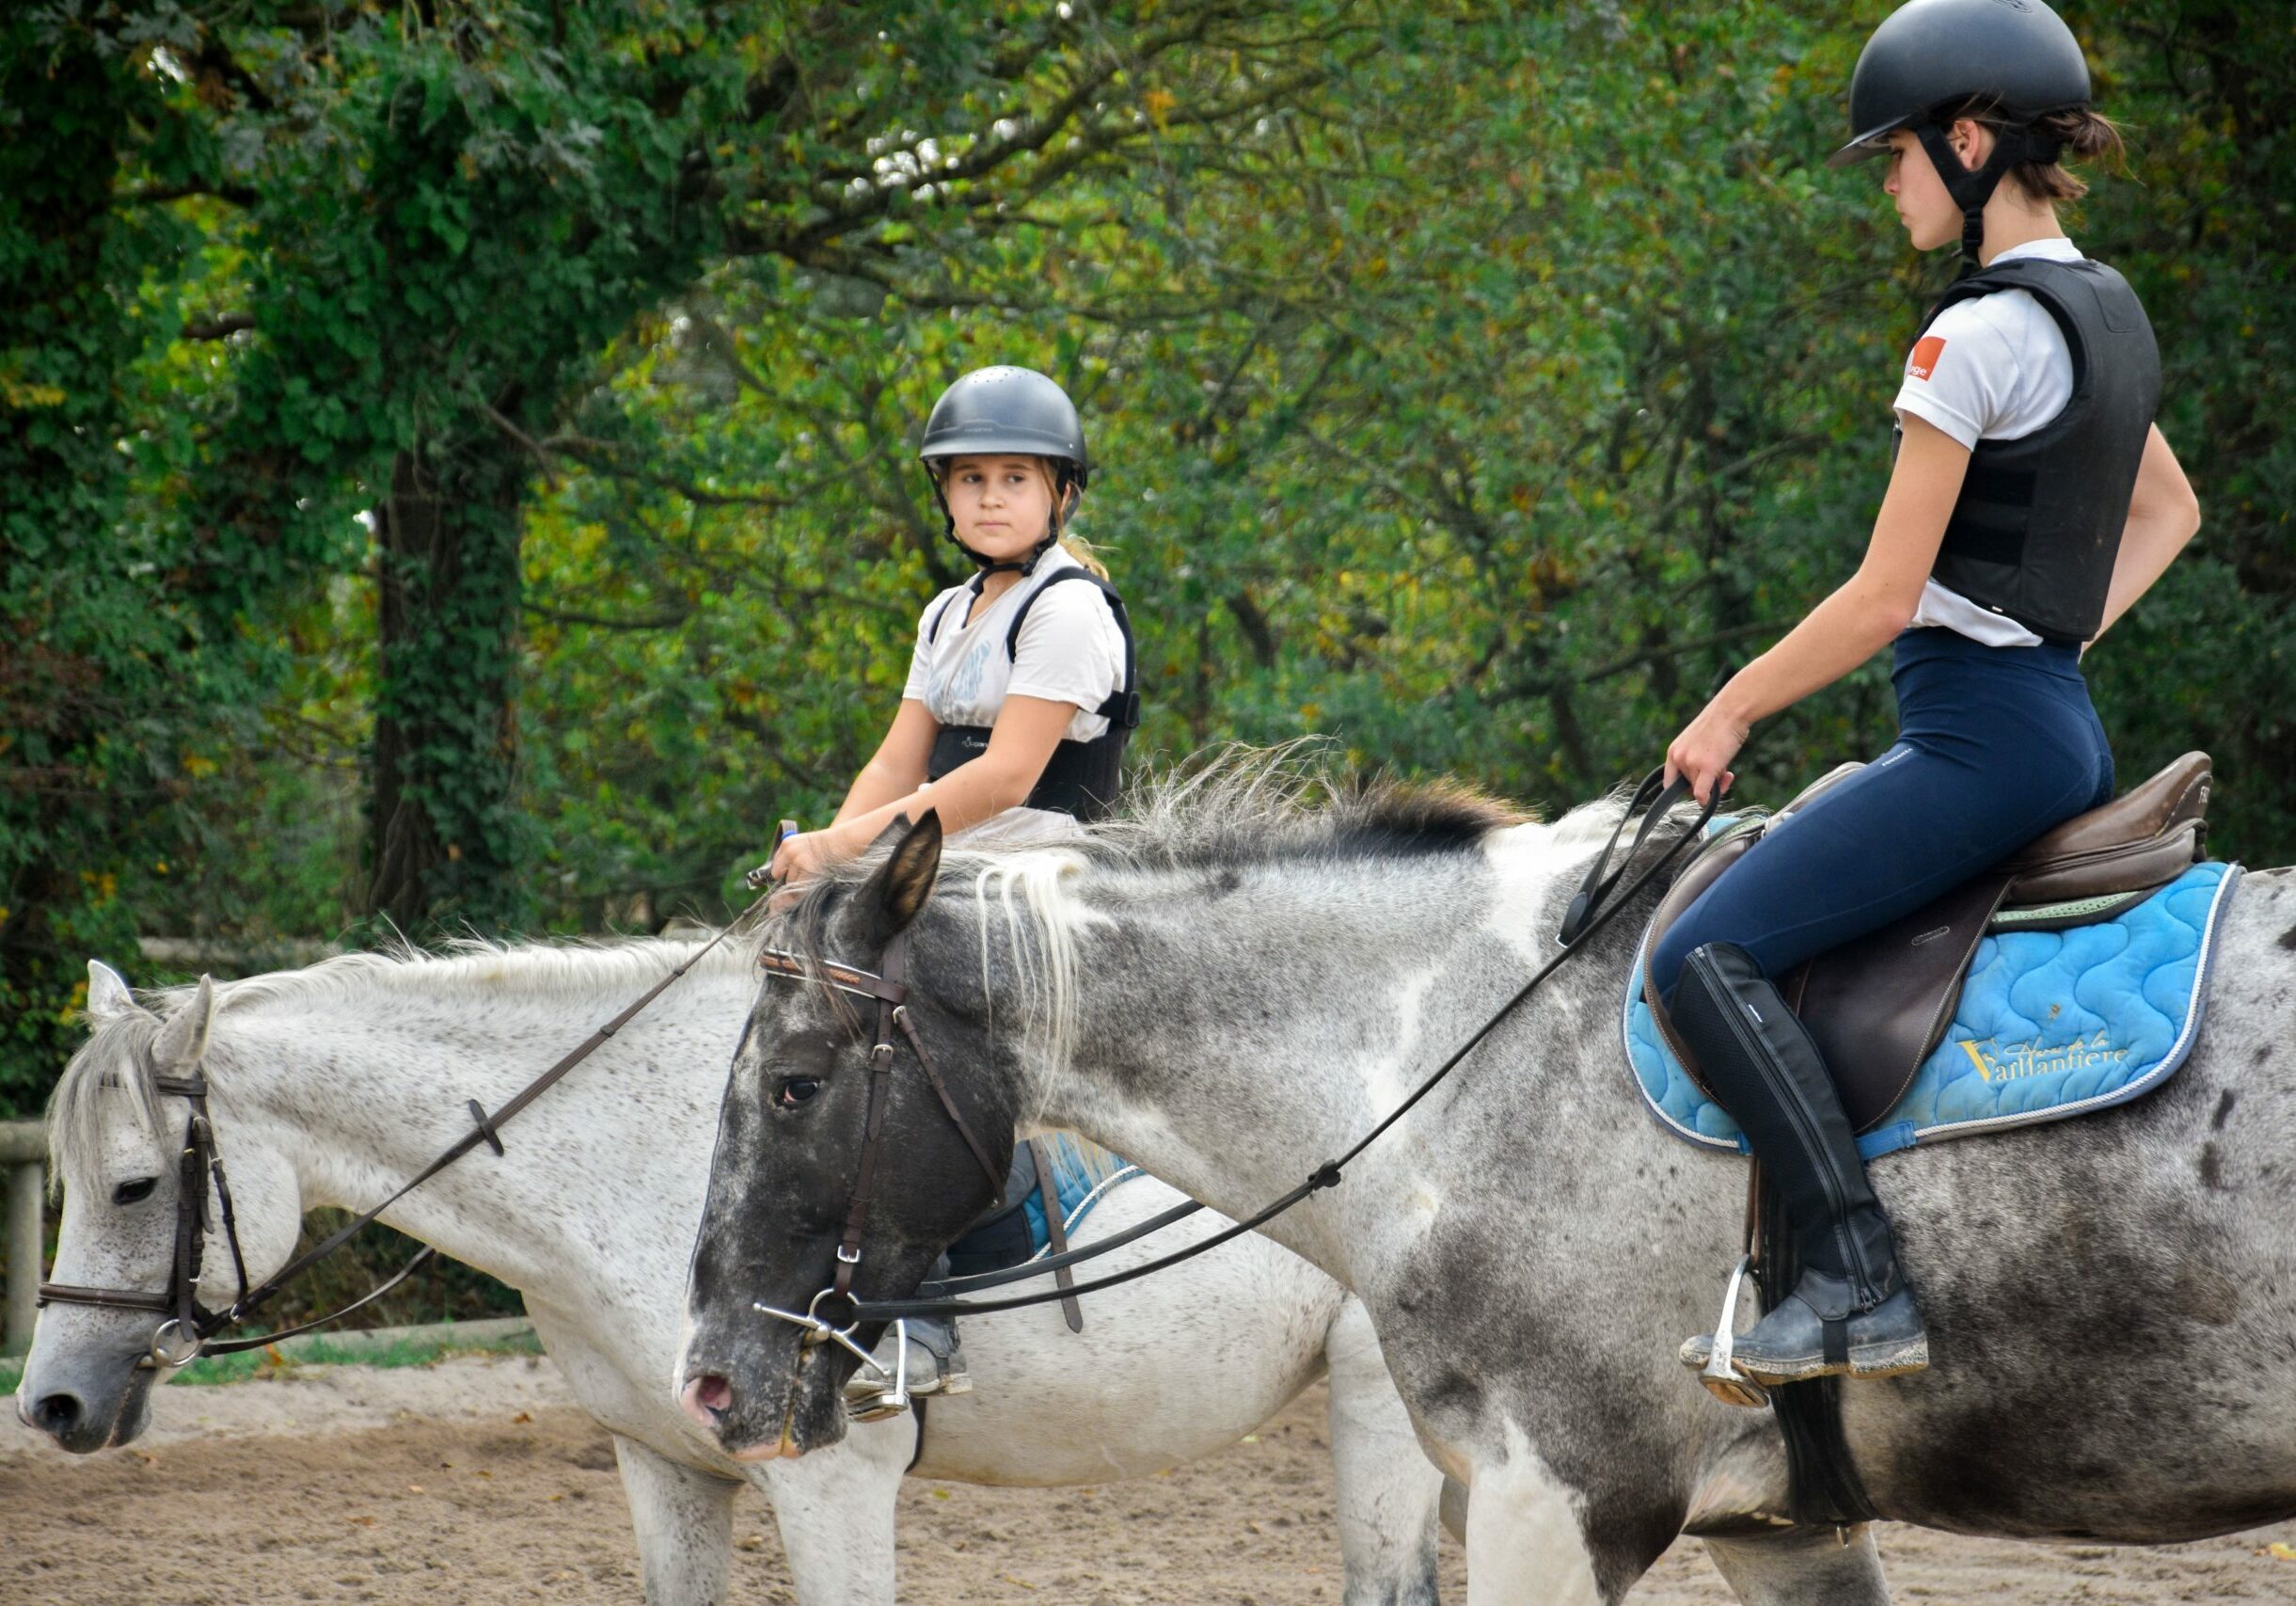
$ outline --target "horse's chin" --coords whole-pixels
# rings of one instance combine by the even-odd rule
[[[846,1437],[848,1422],[840,1386],[829,1375],[816,1352],[808,1354],[802,1375],[784,1394],[779,1423],[753,1422],[738,1426],[729,1421],[720,1431],[720,1440],[733,1459],[745,1463],[794,1458],[836,1444]]]
[[[109,1442],[109,1447],[123,1447],[133,1442],[147,1430],[150,1419],[150,1392],[156,1378],[152,1371],[139,1369],[132,1377]]]

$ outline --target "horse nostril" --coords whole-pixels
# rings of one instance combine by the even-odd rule
[[[60,1437],[70,1432],[79,1424],[83,1411],[82,1402],[73,1394],[58,1392],[42,1396],[34,1407],[33,1424],[53,1437]]]
[[[730,1407],[733,1396],[730,1383],[722,1375],[705,1374],[694,1377],[682,1392],[681,1403],[688,1415],[705,1426],[715,1428],[720,1416]]]

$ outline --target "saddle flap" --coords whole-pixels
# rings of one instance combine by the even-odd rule
[[[1969,963],[2004,894],[2005,877],[1994,873],[1963,883],[1906,916],[1811,960],[1798,973],[1787,995],[1834,1074],[1852,1130],[1861,1134],[1875,1127],[1895,1106],[1953,1019]]]

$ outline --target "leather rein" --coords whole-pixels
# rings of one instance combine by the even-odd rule
[[[275,1275],[251,1288],[226,1172],[207,1106],[210,1087],[198,1064],[186,1077],[153,1076],[153,1090],[188,1099],[191,1105],[178,1159],[179,1187],[169,1284],[160,1293],[41,1281],[36,1302],[156,1312],[165,1316],[140,1366],[173,1369],[205,1354],[225,1355],[251,1350],[340,1321],[388,1294],[435,1254],[426,1245],[392,1276],[357,1299],[326,1315],[259,1336],[215,1341],[212,1335],[252,1315],[299,1276],[333,1255],[393,1204],[483,1143],[499,1156],[505,1153],[499,1130],[604,1043],[742,925],[765,898],[761,898],[648,991],[490,1114],[475,1098],[466,1105],[475,1125],[392,1194],[292,1261]],[[223,1312],[211,1311],[196,1298],[209,1232],[208,1183],[211,1178],[240,1292]]]
[[[1116,1286],[1182,1263],[1266,1224],[1313,1193],[1338,1185],[1350,1164],[1421,1101],[1527,998],[1703,832],[1719,801],[1719,786],[1696,819],[1655,860],[1621,886],[1633,861],[1671,807],[1689,796],[1686,780],[1664,783],[1662,770],[1647,775],[1568,907],[1554,955],[1390,1112],[1352,1146],[1253,1216],[1164,1256],[1090,1281],[1071,1282],[1068,1269],[1134,1242],[1205,1208],[1201,1201],[1189,1201],[1093,1244],[999,1270],[925,1284],[910,1299],[860,1299],[850,1292],[882,1142],[882,1125],[894,1057],[893,1029],[897,1026],[948,1116],[995,1187],[1004,1182],[963,1117],[907,1013],[907,930],[889,943],[879,973],[832,962],[811,966],[795,954],[767,949],[758,962],[769,975],[821,981],[853,995],[878,1001],[878,1021],[861,1162],[831,1280],[800,1314],[758,1304],[752,1309],[807,1328],[806,1345],[831,1341],[874,1364],[852,1334],[863,1323],[983,1314],[1049,1303]],[[1058,1277],[1055,1288],[987,1300],[953,1297],[1048,1275]],[[1617,870],[1607,868],[1627,822],[1639,813],[1643,820]]]

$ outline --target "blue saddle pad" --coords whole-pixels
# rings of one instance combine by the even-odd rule
[[[1979,941],[1951,1026],[1890,1113],[1857,1141],[1867,1159],[1923,1142],[2066,1118],[2137,1098],[2165,1081],[2183,1062],[2200,1028],[2207,979],[2223,909],[2241,873],[2235,864],[2207,861],[2111,919],[2052,930],[1994,930]],[[1624,994],[1623,1025],[1625,1050],[1642,1096],[1660,1122],[1689,1142],[1744,1152],[1748,1147],[1736,1122],[1685,1073],[1668,1047],[1643,997],[1642,969],[1649,940],[1647,930]]]
[[[1053,1163],[1054,1192],[1061,1209],[1065,1233],[1072,1235],[1092,1208],[1118,1185],[1143,1174],[1137,1167],[1117,1160],[1112,1170],[1104,1161],[1096,1167],[1069,1136],[1056,1132],[1044,1139]],[[1040,1255],[1049,1249],[1050,1236],[1039,1193],[1032,1189],[1023,1201],[1033,1252]]]

